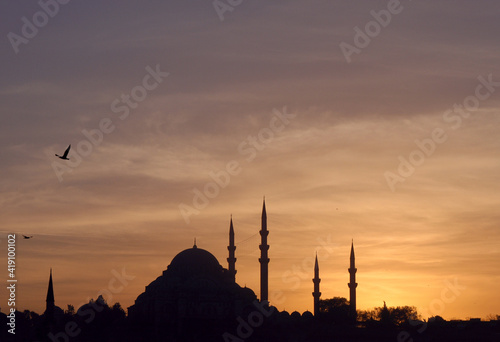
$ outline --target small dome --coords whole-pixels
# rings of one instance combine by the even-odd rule
[[[176,255],[167,269],[169,273],[185,278],[202,275],[217,275],[222,273],[223,269],[214,255],[207,251],[196,247],[196,244],[194,247],[183,251]]]
[[[310,319],[314,317],[312,313],[310,311],[306,311],[302,314],[302,318],[305,318]]]

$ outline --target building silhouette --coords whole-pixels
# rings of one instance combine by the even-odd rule
[[[128,308],[129,319],[142,327],[147,327],[152,334],[151,339],[162,340],[160,339],[175,340],[180,337],[192,340],[206,340],[221,336],[222,332],[229,330],[239,316],[244,316],[255,309],[254,305],[257,300],[255,293],[247,287],[242,287],[235,282],[236,266],[233,222],[231,217],[229,232],[228,260],[228,270],[222,267],[214,255],[196,245],[177,254],[163,273],[155,280],[145,287],[145,291],[137,297],[134,304]]]
[[[264,198],[262,208],[260,233],[261,239],[259,247],[260,251],[260,301],[253,290],[237,284],[235,231],[232,215],[229,223],[227,268],[223,267],[212,253],[197,246],[195,238],[193,246],[178,253],[161,275],[151,282],[128,309],[127,323],[131,338],[141,336],[142,341],[206,341],[219,340],[226,332],[234,332],[236,326],[241,327],[241,322],[256,316],[259,311],[258,306],[265,307],[278,314],[269,320],[282,329],[295,320],[302,318],[298,311],[289,316],[286,312],[280,313],[268,303],[269,252],[266,205]],[[59,326],[64,314],[63,310],[55,306],[53,279],[51,268],[46,299],[46,309],[43,315],[47,332],[57,332],[54,327]],[[349,316],[356,318],[356,271],[353,241],[350,256],[349,281],[350,297]],[[320,312],[320,283],[318,254],[316,254],[313,280],[314,316],[318,316]],[[311,313],[305,312],[303,318],[313,317]],[[262,328],[267,334],[274,328]],[[90,309],[91,302],[84,308]],[[102,307],[108,305],[103,301]],[[84,312],[79,310],[77,316]]]
[[[157,279],[151,282],[128,309],[128,318],[117,302],[111,309],[102,296],[85,304],[75,313],[68,309],[66,315],[55,303],[53,276],[50,268],[45,311],[40,317],[34,313],[28,315],[17,312],[19,332],[15,340],[31,341],[38,340],[43,341],[107,341],[180,341],[184,342],[205,341],[352,341],[367,342],[392,340],[402,333],[410,340],[421,341],[447,340],[480,341],[496,341],[500,325],[496,322],[483,322],[479,319],[446,322],[438,316],[421,323],[430,325],[424,332],[409,320],[395,325],[388,324],[390,316],[382,316],[380,320],[359,320],[357,325],[353,325],[350,317],[356,317],[356,272],[353,240],[351,244],[349,275],[349,306],[346,305],[346,299],[342,297],[342,317],[334,315],[319,315],[320,293],[319,261],[316,253],[313,279],[314,317],[310,312],[298,313],[279,312],[268,303],[268,237],[266,208],[264,200],[262,214],[260,255],[261,273],[261,302],[257,301],[257,297],[251,289],[239,286],[236,282],[235,232],[232,217],[229,225],[228,268],[223,268],[212,253],[198,247],[195,239],[193,247],[183,250],[174,257],[169,265]],[[7,315],[0,313],[0,324],[8,324]],[[6,340],[7,333],[5,329],[0,335],[0,341]],[[390,313],[384,301],[384,312]]]

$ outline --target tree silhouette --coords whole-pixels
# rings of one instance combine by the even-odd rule
[[[384,306],[382,307],[375,308],[371,310],[358,311],[358,321],[365,323],[366,326],[374,326],[378,324],[381,324],[385,326],[401,326],[406,324],[412,320],[417,320],[421,318],[414,306],[408,306],[388,307],[384,301]]]
[[[319,310],[320,316],[325,319],[334,323],[347,323],[352,320],[349,315],[349,302],[346,298],[340,297],[334,297],[330,299],[319,300]]]
[[[107,341],[121,336],[125,325],[125,313],[120,304],[116,303],[110,308],[105,299],[101,295],[95,300],[91,299],[88,304],[84,305],[78,309],[75,319],[81,329],[81,333],[78,337],[84,340],[99,341]]]
[[[401,326],[407,323],[411,320],[417,320],[420,318],[415,306],[407,306],[389,307],[388,308],[384,300],[384,306],[380,308],[375,308],[374,312],[375,318],[379,320],[381,324],[388,326]]]
[[[67,309],[64,313],[70,316],[74,316],[75,312],[75,309],[73,305],[68,304]]]
[[[378,314],[376,310],[374,309],[370,309],[372,310],[359,310],[358,313],[358,320],[365,323],[370,322],[377,321],[378,319]]]
[[[381,308],[377,309],[377,315],[380,322],[385,325],[392,325],[391,314],[389,309],[387,308],[386,303],[384,300],[384,306]]]

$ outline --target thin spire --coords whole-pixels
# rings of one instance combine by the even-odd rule
[[[52,273],[52,267],[50,270],[49,282],[46,300],[46,309],[44,313],[49,322],[53,322],[54,317],[54,313],[55,303],[53,286]]]
[[[350,313],[351,317],[355,318],[357,314],[356,311],[356,289],[358,285],[356,282],[355,276],[357,271],[357,269],[355,266],[355,257],[353,243],[353,239],[351,244],[350,261],[350,267],[348,271],[350,275],[350,281],[348,284],[348,286],[350,290]]]
[[[196,236],[194,239],[194,243],[193,248],[197,248],[196,240]]]
[[[234,231],[232,218],[232,214],[231,213],[230,224],[230,241],[232,237],[232,242],[234,245]]]
[[[351,267],[354,267],[355,254],[354,251],[353,243],[353,239],[352,238],[351,250],[350,257],[351,263]]]
[[[263,230],[267,230],[267,217],[265,201],[265,197],[264,195],[263,201],[262,218],[262,228]]]
[[[228,264],[228,270],[230,274],[233,281],[235,281],[235,275],[237,272],[235,268],[235,264],[237,259],[235,257],[235,250],[236,248],[234,240],[235,240],[234,228],[233,227],[232,214],[231,217],[230,221],[229,238],[229,247],[228,245],[229,257],[227,258]]]
[[[267,229],[267,217],[265,203],[265,196],[263,202],[262,216],[260,233],[261,237],[261,243],[259,247],[261,251],[261,256],[259,259],[260,264],[261,292],[261,302],[268,302],[268,265],[270,260],[268,254],[269,246],[267,242],[267,237],[269,233]]]
[[[319,270],[317,252],[316,253],[315,263],[314,272],[314,278],[312,279],[314,286],[314,291],[312,294],[314,298],[314,314],[316,317],[319,313],[319,302],[321,294],[320,289],[320,284],[321,280],[319,277]]]
[[[55,301],[54,298],[53,284],[52,275],[52,269],[51,267],[50,272],[49,283],[48,288],[46,300],[47,304],[56,302]]]
[[[52,273],[52,267],[50,270],[49,282],[46,300],[46,308],[44,314],[44,315],[49,323],[54,323],[54,315],[55,303],[53,286]]]
[[[316,253],[315,262],[315,266],[314,270],[315,268],[315,274],[317,270],[318,271],[319,271],[318,260],[317,251]]]

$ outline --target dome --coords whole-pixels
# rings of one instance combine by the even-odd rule
[[[218,325],[222,327],[235,320],[237,316],[242,316],[246,309],[251,309],[250,313],[255,310],[253,302],[257,300],[255,293],[251,289],[240,287],[234,280],[233,274],[221,266],[215,256],[206,250],[195,247],[183,250],[174,257],[167,268],[159,277],[146,286],[145,291],[136,298],[134,305],[128,308],[128,316],[133,321],[149,324],[155,323],[156,328],[166,331],[177,331],[185,324],[195,324],[192,330],[196,331],[198,323],[204,326]],[[219,340],[223,332],[217,335]]]
[[[223,268],[215,257],[209,252],[203,249],[197,248],[195,244],[194,248],[187,249],[181,252],[174,257],[171,263],[167,268],[167,272],[184,278],[203,275],[212,275],[216,276],[223,273]]]

